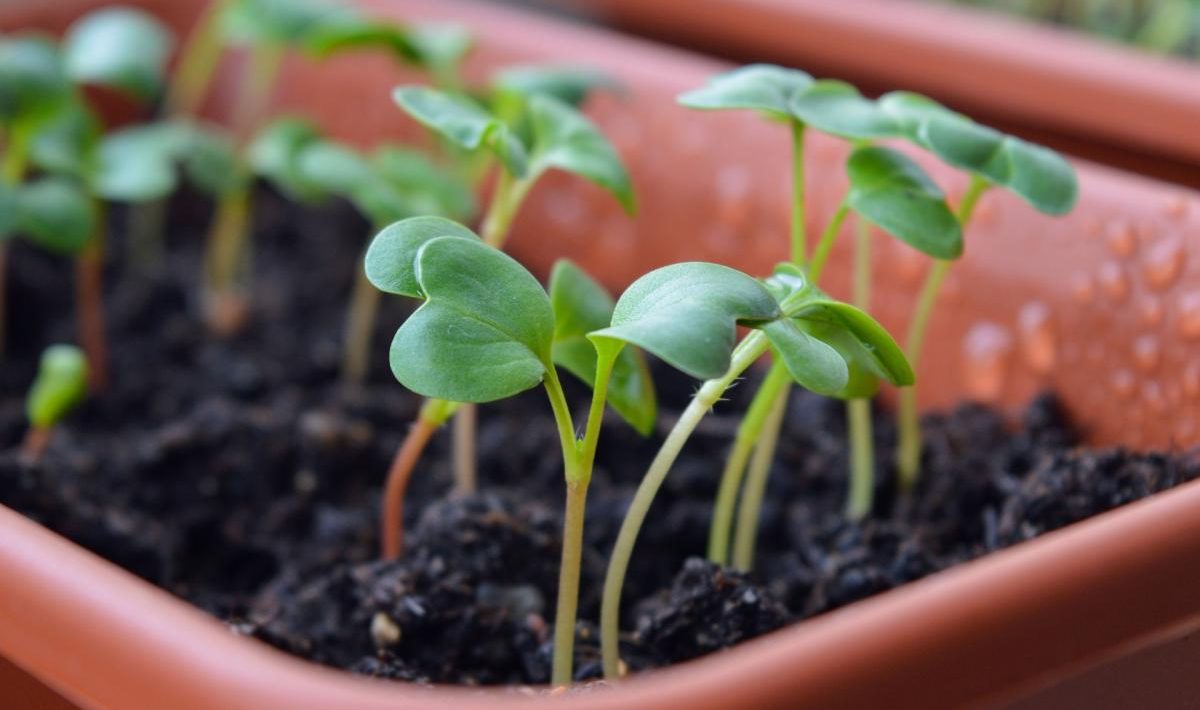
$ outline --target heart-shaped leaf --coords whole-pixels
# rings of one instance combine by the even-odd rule
[[[326,196],[325,191],[304,179],[297,168],[297,157],[304,148],[321,139],[320,131],[312,122],[302,117],[285,116],[271,122],[261,129],[249,146],[247,154],[249,163],[254,172],[268,180],[278,189],[293,199],[305,202],[318,201]]]
[[[371,163],[383,186],[387,186],[402,202],[399,215],[381,222],[395,221],[404,216],[423,214],[437,215],[462,220],[470,218],[476,211],[475,197],[469,186],[460,178],[432,162],[422,153],[406,148],[385,145],[377,149],[371,157]],[[355,200],[362,206],[362,192]]]
[[[16,218],[17,228],[29,241],[52,252],[69,255],[76,254],[86,246],[92,234],[96,220],[96,214],[91,201],[80,186],[74,180],[58,177],[44,177],[19,186],[17,193]]]
[[[227,130],[216,125],[198,122],[178,121],[173,123],[170,130],[177,157],[182,163],[184,172],[192,184],[203,192],[216,196],[227,195],[245,188],[250,178],[238,157],[234,140]]]
[[[591,92],[599,89],[616,90],[620,85],[609,75],[590,67],[566,65],[518,65],[501,69],[493,80],[493,87],[500,92],[510,92],[525,97],[540,95],[549,96],[577,108]]]
[[[533,145],[530,171],[534,176],[553,167],[581,176],[610,192],[629,214],[636,212],[636,203],[629,176],[614,148],[592,123],[574,108],[554,98],[544,95],[536,95],[530,98],[530,115],[533,137]]]
[[[478,240],[477,235],[463,225],[448,219],[432,216],[421,216],[402,220],[386,227],[375,236],[368,247],[365,258],[365,272],[368,279],[375,287],[384,292],[416,298],[424,298],[415,269],[417,253],[424,244],[438,237],[450,236]]]
[[[781,315],[778,305],[769,291],[755,279],[729,267],[703,262],[687,262],[657,269],[636,280],[620,297],[614,309],[610,327],[591,332],[588,337],[622,340],[642,348],[687,374],[705,380],[721,376],[729,367],[738,324],[757,325],[776,319]]]
[[[961,255],[963,246],[961,225],[948,205],[941,190],[917,164],[897,151],[879,145],[855,149],[846,164],[851,186],[847,199],[850,207],[871,222],[920,251],[937,259],[956,259]]]
[[[164,198],[176,188],[179,181],[175,165],[175,150],[169,128],[158,123],[125,128],[104,136],[99,145],[97,168],[91,179],[91,187],[99,197],[113,201],[142,202]]]
[[[597,364],[597,353],[593,344],[587,337],[588,333],[609,326],[615,303],[606,290],[570,261],[560,259],[553,268],[549,286],[549,292],[555,319],[553,360],[591,387],[594,383]],[[643,355],[635,349],[627,348],[621,350],[613,367],[608,393],[608,404],[642,435],[649,435],[653,430],[657,407],[653,383]]]
[[[509,397],[539,384],[550,364],[555,320],[548,296],[535,278],[511,257],[476,240],[457,237],[439,237],[426,242],[417,253],[415,273],[426,302],[398,329],[390,350],[393,373],[403,386],[423,396],[459,402],[487,402]]]
[[[902,350],[885,328],[863,311],[851,305],[825,298],[821,298],[807,303],[792,316],[806,326],[807,331],[843,352],[847,359],[897,386],[911,386],[916,378]],[[861,351],[848,347],[844,336],[835,332],[840,331],[851,338],[861,347]]]
[[[930,118],[936,116],[953,116],[957,115],[941,104],[921,94],[905,91],[894,91],[883,95],[876,102],[878,108],[895,122],[900,133],[909,140],[921,146],[920,127]]]
[[[477,104],[467,98],[421,86],[401,86],[394,91],[393,96],[397,104],[418,122],[435,131],[453,143],[469,151],[487,149],[498,157],[510,174],[519,177],[525,177],[527,158],[525,148],[517,137],[513,135],[504,123]]]
[[[1074,208],[1078,197],[1078,182],[1073,168],[1061,155],[1050,149],[1009,136],[1005,142],[1011,168],[1010,178],[1005,187],[1020,196],[1041,212],[1052,215],[1066,214]]]
[[[61,57],[52,39],[38,35],[22,35],[18,36],[0,36],[0,123],[9,123],[19,119],[29,122],[39,119],[71,94],[71,85],[63,67]]]
[[[66,70],[75,82],[111,87],[126,92],[144,101],[151,99],[161,90],[174,42],[171,32],[159,21],[143,11],[127,7],[110,7],[91,12],[72,25],[64,38],[63,53]]]
[[[64,344],[48,346],[40,358],[38,372],[26,401],[26,414],[31,425],[36,428],[43,429],[53,426],[63,419],[87,394],[88,364],[84,353],[77,347]]]
[[[776,356],[781,358],[794,380],[802,386],[818,394],[833,395],[846,388],[849,377],[847,363],[836,349],[803,331],[792,320],[784,318],[765,324],[762,329],[766,334]]]
[[[690,108],[711,110],[722,109],[747,109],[759,111],[777,119],[784,120],[792,118],[791,102],[794,97],[807,89],[813,82],[813,77],[803,71],[756,63],[712,78],[705,87],[687,92],[679,97],[679,103]]]
[[[81,101],[68,99],[60,103],[56,108],[40,125],[30,141],[29,150],[30,163],[46,172],[72,176],[86,181],[95,168],[95,152],[103,129],[95,113]]]
[[[817,81],[792,97],[789,106],[793,115],[806,124],[826,133],[853,140],[865,140],[895,136],[901,131],[898,122],[879,107],[874,101],[864,98],[856,88],[845,82],[825,79]]]
[[[364,186],[375,180],[375,175],[368,160],[351,148],[328,140],[319,140],[305,147],[297,157],[297,172],[307,183],[316,185],[329,194],[351,196]]]

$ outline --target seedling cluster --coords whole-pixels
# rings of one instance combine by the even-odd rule
[[[347,314],[343,376],[350,385],[364,384],[380,292],[420,301],[389,346],[391,370],[400,383],[426,399],[387,476],[381,519],[382,556],[401,555],[404,492],[422,451],[436,430],[454,416],[456,487],[465,492],[475,488],[474,407],[542,386],[546,393],[561,445],[566,500],[554,646],[553,683],[571,682],[586,499],[606,407],[644,436],[654,431],[658,406],[645,353],[703,383],[668,433],[636,491],[609,562],[600,617],[605,675],[619,676],[617,636],[621,588],[641,525],[674,462],[704,416],[757,361],[771,360],[738,429],[720,480],[708,545],[712,561],[749,571],[753,564],[759,512],[793,386],[846,401],[850,448],[846,515],[854,521],[872,514],[876,473],[869,404],[884,382],[900,388],[897,475],[902,490],[912,490],[921,461],[914,374],[942,279],[964,249],[964,236],[979,198],[992,186],[1010,190],[1044,213],[1063,214],[1075,203],[1076,186],[1071,167],[1053,152],[979,124],[923,96],[899,91],[870,100],[849,84],[775,66],[753,65],[720,76],[679,98],[685,106],[706,110],[750,110],[787,127],[792,143],[792,221],[785,238],[791,257],[760,278],[711,262],[686,262],[659,268],[639,278],[616,299],[574,263],[559,261],[546,287],[502,250],[527,196],[546,172],[568,172],[604,188],[631,215],[636,210],[632,181],[612,145],[578,108],[590,92],[620,89],[605,76],[579,67],[512,67],[482,87],[467,87],[457,69],[471,42],[459,28],[400,25],[369,19],[344,6],[315,0],[217,0],[185,44],[174,76],[164,71],[174,40],[159,23],[137,10],[118,8],[92,13],[74,26],[61,43],[40,36],[0,35],[0,120],[4,141],[0,195],[0,278],[5,239],[17,235],[79,261],[80,350],[60,344],[47,350],[29,398],[28,457],[38,459],[55,424],[106,377],[100,301],[108,202],[140,203],[149,239],[131,241],[131,259],[151,263],[158,257],[153,216],[184,178],[216,203],[205,266],[209,323],[217,334],[235,334],[246,316],[251,192],[258,178],[296,202],[347,200],[374,226]],[[392,92],[397,107],[429,131],[435,154],[387,144],[364,149],[340,143],[303,116],[269,116],[269,102],[283,54],[294,50],[316,58],[362,48],[383,51],[426,72],[433,86],[405,85]],[[872,227],[931,257],[903,348],[869,315]],[[809,239],[804,146],[810,130],[846,141],[845,195],[814,240]],[[228,47],[244,51],[249,61],[230,128],[197,119],[218,60]],[[108,131],[79,88],[83,85],[107,86],[160,111],[129,127]],[[823,271],[848,219],[855,225],[854,299],[843,303],[820,289]],[[912,156],[916,149],[968,174],[968,187],[954,203]],[[559,367],[591,389],[591,403],[580,428],[563,393]],[[475,230],[475,188],[488,184],[491,196]]]

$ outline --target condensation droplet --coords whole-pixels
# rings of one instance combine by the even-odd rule
[[[1158,368],[1161,360],[1161,350],[1158,339],[1151,335],[1143,335],[1134,340],[1133,347],[1133,355],[1135,364],[1143,371],[1150,372]]]
[[[1200,290],[1184,293],[1179,302],[1179,317],[1178,326],[1180,335],[1187,339],[1195,339],[1200,338]]]
[[[1182,241],[1177,238],[1168,238],[1154,245],[1146,254],[1143,265],[1143,275],[1149,285],[1157,290],[1165,289],[1175,282],[1182,271],[1185,260],[1185,253]]]
[[[1182,386],[1184,394],[1191,399],[1196,399],[1200,398],[1200,362],[1193,362],[1185,367],[1182,377]]]
[[[1175,427],[1174,436],[1178,440],[1174,443],[1182,445],[1190,445],[1197,432],[1195,419],[1190,416],[1185,416],[1177,419]]]
[[[1127,400],[1134,392],[1136,384],[1134,376],[1129,370],[1122,368],[1113,372],[1110,379],[1111,384],[1115,393],[1120,397]]]
[[[1130,258],[1136,250],[1137,244],[1137,235],[1133,227],[1125,222],[1113,222],[1107,230],[1105,239],[1107,247],[1112,254],[1121,258]]]
[[[1087,305],[1093,301],[1095,294],[1095,288],[1093,280],[1088,275],[1078,274],[1073,278],[1071,287],[1073,296],[1076,302],[1082,305]]]
[[[1101,265],[1098,275],[1099,282],[1104,291],[1115,301],[1122,301],[1128,296],[1130,288],[1128,279],[1123,268],[1119,263],[1112,261],[1107,261]]]
[[[1018,323],[1022,352],[1026,363],[1035,373],[1045,375],[1053,369],[1056,359],[1056,336],[1049,308],[1042,302],[1031,302],[1022,308],[1018,316]]]
[[[1013,349],[1013,338],[1007,329],[995,323],[983,322],[973,326],[964,337],[963,348],[965,357],[964,366],[964,384],[969,395],[983,402],[995,401],[1003,391],[1006,379],[1011,353]]]
[[[1164,307],[1159,299],[1152,296],[1146,296],[1140,300],[1138,308],[1143,324],[1149,327],[1156,327],[1160,325],[1163,319],[1164,313]]]
[[[1188,210],[1188,199],[1184,194],[1176,195],[1169,199],[1165,205],[1164,211],[1167,216],[1173,219],[1180,220],[1187,216]]]
[[[1167,403],[1163,393],[1161,385],[1156,381],[1149,381],[1143,384],[1141,392],[1141,398],[1150,411],[1156,414],[1164,414],[1167,408]]]

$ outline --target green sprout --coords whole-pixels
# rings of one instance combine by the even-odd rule
[[[475,212],[474,197],[466,185],[420,153],[395,146],[381,146],[368,156],[323,136],[315,125],[302,118],[284,117],[268,125],[249,148],[250,162],[256,173],[265,178],[283,193],[297,201],[312,203],[338,197],[348,200],[374,225],[372,233],[379,232],[388,224],[417,215],[435,215],[464,220]],[[367,280],[364,270],[358,269],[347,317],[343,349],[342,379],[347,383],[360,384],[366,376],[372,335],[381,293]]]
[[[507,121],[470,97],[421,86],[401,86],[394,91],[395,102],[414,119],[469,156],[482,155],[497,166],[495,183],[481,229],[484,244],[502,250],[524,198],[543,175],[555,169],[578,175],[611,193],[630,214],[636,207],[631,182],[614,148],[592,123],[571,105],[546,93],[516,96],[514,92],[502,92],[510,114]],[[412,470],[433,431],[455,414],[454,459],[455,489],[465,493],[476,489],[475,410],[474,404],[433,400],[422,407],[418,426],[411,429],[392,462],[385,491],[385,510],[402,511],[404,493]],[[382,538],[384,557],[391,558],[400,554],[402,534],[398,516],[385,516]],[[581,89],[575,89],[573,97],[581,95]]]
[[[0,226],[0,252],[7,237],[20,233],[45,249],[76,256],[78,271],[76,282],[80,339],[90,359],[91,386],[100,391],[107,382],[106,348],[102,302],[105,229],[102,200],[128,198],[131,184],[156,178],[139,173],[141,154],[129,149],[138,142],[125,140],[139,128],[103,136],[99,120],[84,101],[79,86],[106,86],[143,102],[151,100],[162,85],[172,37],[163,25],[139,10],[111,7],[88,14],[70,27],[60,48],[42,37],[0,38],[0,52],[7,58],[0,74],[0,94],[7,137],[1,202],[10,203],[9,217]],[[26,183],[25,174],[32,166],[46,174]]]
[[[26,413],[30,426],[22,446],[22,456],[31,463],[39,461],[49,443],[54,427],[85,398],[88,387],[88,365],[86,356],[80,349],[72,345],[56,344],[48,347],[42,354],[37,375],[26,400]]]
[[[578,268],[565,262],[556,266],[549,297],[534,277],[510,257],[486,244],[463,225],[435,217],[417,217],[391,225],[373,240],[366,258],[367,275],[379,289],[425,301],[398,329],[391,347],[391,367],[400,384],[428,398],[425,410],[436,409],[443,419],[460,402],[484,403],[503,399],[543,384],[549,398],[561,443],[567,492],[556,621],[552,681],[563,686],[571,680],[585,504],[606,402],[611,399],[615,411],[643,431],[648,431],[654,419],[654,398],[645,363],[632,351],[624,351],[619,340],[588,336],[592,328],[609,324],[613,306],[610,296]],[[579,438],[556,370],[559,361],[594,390],[583,436]],[[424,416],[414,427],[428,434],[433,430]],[[390,510],[385,517],[399,517],[400,511]]]
[[[609,338],[642,348],[673,367],[705,381],[673,427],[644,475],[619,531],[606,574],[601,607],[601,635],[605,676],[613,679],[619,675],[618,631],[621,588],[636,539],[654,498],[679,453],[703,417],[754,362],[770,351],[791,380],[817,393],[835,395],[852,385],[850,361],[843,351],[856,353],[880,373],[902,380],[912,377],[901,351],[883,327],[857,308],[831,299],[808,282],[803,270],[791,263],[781,264],[765,283],[725,266],[696,262],[663,267],[638,279],[619,297],[610,327],[589,334],[594,343]],[[736,325],[753,329],[737,342]]]

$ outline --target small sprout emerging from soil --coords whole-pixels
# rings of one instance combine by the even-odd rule
[[[37,375],[26,400],[26,413],[30,426],[22,447],[22,456],[32,463],[39,461],[48,444],[54,427],[74,409],[86,396],[88,384],[88,365],[86,357],[81,350],[71,345],[58,344],[48,347],[42,354]]]
[[[610,327],[589,334],[594,343],[611,340],[638,346],[685,373],[706,380],[667,437],[644,476],[623,522],[609,563],[602,600],[601,629],[605,676],[619,677],[619,657],[617,643],[621,588],[636,539],[654,498],[684,444],[704,416],[749,366],[770,350],[790,379],[814,392],[836,395],[851,385],[851,361],[902,382],[912,377],[900,349],[881,326],[856,308],[833,300],[809,284],[799,266],[784,264],[765,283],[728,267],[698,262],[663,267],[636,280],[617,301]],[[738,343],[736,325],[753,329]]]
[[[506,398],[542,384],[550,400],[561,443],[567,494],[554,649],[553,684],[564,685],[571,683],[585,501],[611,380],[619,383],[624,412],[634,413],[634,421],[642,424],[653,409],[653,395],[644,364],[635,357],[621,357],[622,341],[612,338],[592,338],[592,369],[584,372],[586,358],[579,351],[581,329],[594,322],[605,321],[611,299],[574,266],[556,268],[556,299],[552,300],[533,276],[507,255],[487,245],[463,226],[438,218],[422,217],[399,222],[374,239],[365,262],[369,279],[383,290],[425,300],[396,333],[390,353],[393,372],[402,385],[430,399],[421,418],[416,427],[428,433],[434,428],[429,418],[446,416],[455,402],[488,402]],[[593,386],[593,397],[582,439],[578,437],[557,373],[555,349]],[[400,514],[390,490],[386,493],[384,538],[397,546]]]

